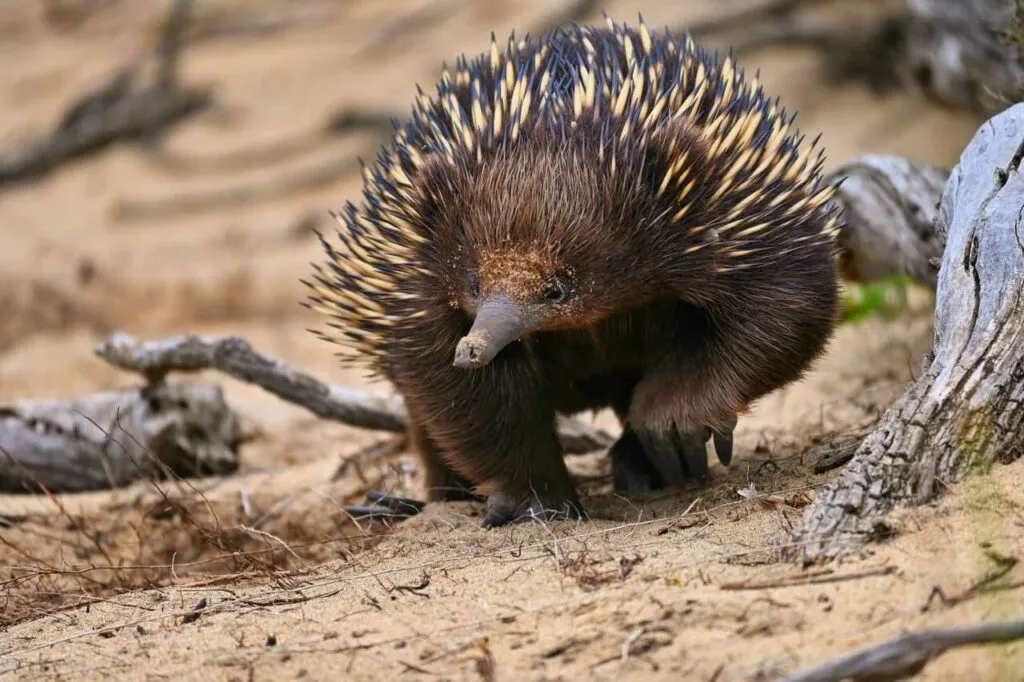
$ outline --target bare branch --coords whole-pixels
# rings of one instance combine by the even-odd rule
[[[127,199],[115,202],[111,209],[112,216],[117,220],[123,221],[173,218],[213,210],[230,208],[262,202],[271,201],[297,193],[328,185],[360,169],[359,157],[347,155],[279,178],[243,184],[226,189],[183,194],[151,199]]]
[[[783,678],[780,682],[881,682],[887,680],[898,680],[920,672],[930,660],[950,649],[969,645],[1007,643],[1024,638],[1024,619],[974,625],[957,628],[925,630],[901,636],[881,645],[864,649],[806,671]]]
[[[363,428],[396,432],[405,431],[408,417],[401,397],[383,397],[350,388],[328,385],[309,375],[254,350],[244,339],[237,337],[219,338],[184,336],[161,341],[139,342],[125,334],[117,334],[110,337],[96,349],[96,354],[116,367],[141,373],[152,381],[159,379],[171,371],[194,371],[216,369],[236,379],[257,385],[285,400],[304,407],[320,417]],[[561,418],[558,430],[567,453],[584,453],[609,447],[613,440],[607,433],[574,420]]]
[[[130,140],[154,144],[168,127],[196,114],[210,105],[213,96],[209,90],[182,90],[175,86],[176,67],[181,45],[178,34],[184,29],[189,0],[178,0],[172,5],[159,52],[160,63],[155,81],[147,86],[139,86],[139,65],[133,65],[116,74],[108,83],[76,100],[52,133],[31,141],[20,150],[0,156],[0,186],[31,181],[46,175],[60,165],[76,158],[95,152],[119,141]]]

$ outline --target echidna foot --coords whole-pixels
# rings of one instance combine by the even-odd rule
[[[680,485],[688,481],[704,482],[709,472],[706,443],[711,438],[717,456],[722,465],[728,466],[731,462],[733,450],[733,433],[738,420],[734,415],[719,430],[703,427],[689,429],[673,424],[666,428],[637,428],[636,435],[649,464],[647,469],[633,447],[625,447],[617,454],[613,448],[613,472],[615,472],[617,458],[620,471],[615,476],[617,490],[621,478],[624,485],[631,477],[641,482],[653,478],[648,471],[652,471],[661,479],[660,487]]]
[[[705,443],[711,438],[711,430],[706,427],[700,427],[688,430],[679,428],[674,424],[665,429],[652,430],[643,428],[637,430],[638,437],[648,458],[668,486],[678,486],[690,481],[703,482],[707,477],[709,468]]]
[[[482,525],[486,528],[493,528],[512,523],[531,521],[586,520],[588,516],[574,494],[561,496],[547,495],[545,501],[533,493],[525,497],[512,495],[500,491],[490,495],[487,502],[487,511]]]
[[[665,488],[665,481],[646,453],[643,445],[637,435],[627,423],[619,438],[613,445],[609,452],[615,492],[626,495],[633,495],[657,491]]]

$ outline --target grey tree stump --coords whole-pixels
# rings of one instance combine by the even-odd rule
[[[936,228],[945,246],[938,275],[934,344],[923,364],[923,374],[890,408],[838,477],[824,489],[792,531],[790,555],[811,563],[857,550],[867,541],[891,530],[883,517],[897,505],[922,503],[935,498],[941,486],[958,482],[969,474],[982,475],[998,462],[1010,462],[1024,455],[1024,177],[1018,168],[1024,153],[1024,104],[1018,103],[982,125],[952,172],[942,194]]]

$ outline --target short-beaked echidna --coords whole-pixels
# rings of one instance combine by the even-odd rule
[[[690,38],[651,34],[641,19],[636,29],[608,20],[607,29],[578,26],[553,31],[537,41],[510,39],[503,50],[493,39],[489,53],[446,69],[433,96],[420,92],[410,120],[397,125],[393,140],[365,170],[363,200],[339,213],[337,240],[320,239],[329,259],[316,269],[309,305],[331,318],[323,337],[346,347],[342,357],[391,382],[406,400],[412,442],[425,461],[430,500],[465,498],[468,489],[489,497],[485,526],[529,517],[579,517],[584,514],[567,470],[556,428],[556,415],[612,407],[624,427],[610,454],[616,488],[624,493],[660,488],[707,475],[706,442],[712,437],[721,462],[730,463],[735,420],[754,400],[800,377],[825,347],[836,324],[839,298],[835,240],[840,222],[831,187],[822,180],[823,155],[815,143],[803,145],[790,115],[739,70],[731,55],[723,58],[697,47]]]

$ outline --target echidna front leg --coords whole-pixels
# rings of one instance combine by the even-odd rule
[[[483,523],[486,528],[532,519],[582,519],[584,513],[566,467],[556,428],[555,410],[547,396],[542,378],[536,375],[532,366],[516,349],[509,349],[508,355],[500,357],[485,367],[468,371],[450,366],[425,368],[422,361],[398,382],[411,411],[424,415],[423,426],[451,471],[474,485],[476,492],[487,496],[487,510]]]
[[[637,384],[630,410],[629,421],[651,463],[668,486],[678,486],[689,480],[705,481],[709,472],[706,445],[711,438],[721,464],[729,465],[732,457],[732,434],[737,422],[739,400],[730,400],[728,387],[687,375],[692,363],[681,362],[672,366],[662,365]]]
[[[453,470],[446,462],[440,449],[416,418],[410,413],[409,438],[411,449],[418,454],[424,469],[427,501],[455,501],[472,500],[483,501],[480,497],[473,493],[473,486],[470,481]]]

